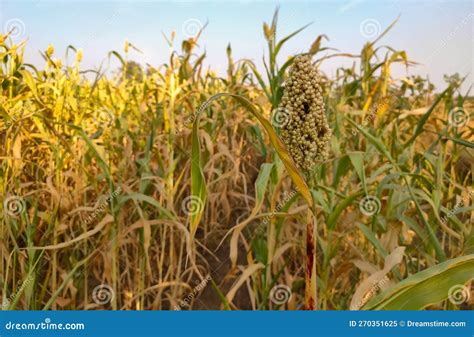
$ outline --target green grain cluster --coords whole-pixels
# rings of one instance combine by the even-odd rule
[[[280,107],[280,111],[285,111],[290,117],[288,123],[282,127],[282,138],[295,162],[301,168],[308,171],[319,161],[323,161],[328,158],[329,142],[332,133],[326,118],[322,93],[321,78],[316,68],[312,64],[310,55],[303,55],[295,58],[295,61],[290,72],[289,78],[286,84]]]

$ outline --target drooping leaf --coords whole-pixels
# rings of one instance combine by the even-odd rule
[[[192,197],[199,201],[200,205],[205,205],[206,199],[206,188],[204,174],[203,175],[200,154],[200,141],[198,135],[199,118],[202,111],[213,101],[223,96],[228,96],[233,98],[251,113],[258,120],[265,130],[273,147],[283,163],[300,194],[301,194],[312,210],[313,208],[313,199],[306,182],[294,163],[283,143],[279,138],[273,128],[270,122],[257,110],[255,106],[244,97],[237,95],[225,93],[219,93],[209,98],[196,113],[193,126],[192,139],[191,187],[191,193]],[[204,207],[199,207],[198,211],[190,213],[190,225],[192,237],[193,237],[204,211]]]

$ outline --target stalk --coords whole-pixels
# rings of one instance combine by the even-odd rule
[[[308,213],[306,231],[306,252],[305,287],[305,310],[317,310],[316,302],[317,304],[316,265],[316,245],[317,225],[316,218],[313,213],[309,212]]]
[[[322,80],[317,70],[312,63],[310,55],[301,55],[296,57],[290,71],[290,75],[285,87],[281,103],[277,111],[280,115],[278,119],[283,122],[281,134],[284,142],[297,167],[308,173],[312,173],[319,161],[324,161],[328,156],[330,138],[332,133],[327,122],[322,94]],[[317,292],[316,285],[316,244],[317,230],[316,215],[312,206],[313,213],[308,213],[306,233],[305,308],[309,310],[316,310],[316,296]]]

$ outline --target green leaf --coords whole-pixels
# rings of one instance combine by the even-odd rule
[[[384,259],[387,254],[387,251],[385,250],[373,231],[362,223],[358,224],[358,226],[361,231],[362,231],[367,238],[374,246],[380,254]]]
[[[394,163],[394,161],[392,157],[383,143],[380,139],[374,136],[351,119],[347,117],[346,116],[346,120],[360,131],[370,143],[371,143],[384,155],[385,155],[390,162]]]
[[[474,148],[474,143],[467,140],[462,139],[458,138],[454,138],[449,136],[443,136],[443,137],[452,141],[460,145],[462,145],[470,148]]]
[[[255,207],[260,209],[260,207],[263,202],[264,197],[270,176],[271,171],[274,166],[274,163],[265,163],[261,165],[261,167],[260,171],[255,183],[256,191],[256,203]]]
[[[417,125],[415,132],[411,138],[409,139],[405,145],[405,147],[411,145],[422,131],[424,126],[431,114],[444,96],[447,92],[451,90],[451,86],[446,89],[440,94],[432,105],[422,117]]]
[[[275,49],[275,56],[278,55],[278,54],[284,43],[285,43],[290,39],[308,27],[312,23],[309,23],[285,37],[281,40],[278,43]]]
[[[327,219],[327,223],[328,229],[332,230],[336,227],[337,221],[343,210],[350,205],[350,204],[364,193],[363,191],[360,191],[347,197],[345,199],[338,203],[334,210],[331,213]]]
[[[126,62],[125,61],[119,53],[115,51],[112,51],[108,53],[109,60],[113,54],[121,63],[123,68],[126,66]]]
[[[272,101],[272,98],[262,77],[255,66],[252,62],[248,61],[247,63],[256,77],[262,89],[267,97],[269,101]]]
[[[190,228],[191,238],[194,238],[197,228],[203,213],[207,198],[207,193],[205,179],[202,169],[200,153],[200,143],[198,133],[199,118],[200,114],[198,113],[193,125],[192,138],[192,152],[191,175],[191,197],[198,206],[195,212],[190,212]]]
[[[367,303],[363,308],[365,310],[421,310],[432,304],[436,304],[448,298],[451,290],[456,286],[459,290],[465,284],[474,278],[474,254],[471,254],[446,261],[411,276],[383,292]]]
[[[160,211],[170,219],[175,219],[176,217],[174,216],[155,199],[153,197],[139,193],[130,193],[124,196],[120,196],[118,199],[117,205],[119,206],[124,204],[125,203],[129,200],[133,200],[147,203],[155,207],[160,210]]]
[[[361,182],[365,192],[368,194],[364,166],[364,162],[363,153],[361,152],[356,152],[348,154],[352,164]]]
[[[372,46],[376,44],[379,40],[389,32],[397,22],[399,20],[400,16],[398,16],[381,34],[372,42],[371,43]]]
[[[25,70],[21,70],[19,71],[22,76],[23,79],[27,85],[30,89],[33,94],[37,99],[39,102],[40,100],[38,96],[38,92],[37,89],[36,82],[32,75],[29,71]]]

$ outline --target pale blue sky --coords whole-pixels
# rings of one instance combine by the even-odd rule
[[[23,0],[11,1],[0,0],[0,27],[3,32],[10,21],[18,18],[23,26],[19,39],[28,39],[26,52],[28,61],[36,65],[42,65],[38,50],[45,50],[49,43],[55,45],[55,57],[64,57],[66,47],[70,44],[84,49],[84,69],[97,67],[106,57],[109,50],[122,51],[123,43],[126,38],[143,51],[143,55],[132,53],[130,58],[140,62],[157,65],[169,59],[169,50],[161,33],[168,35],[175,29],[178,42],[185,36],[186,22],[209,22],[201,38],[200,49],[207,51],[207,64],[222,74],[226,68],[225,46],[230,42],[234,52],[234,59],[247,58],[260,62],[265,49],[262,28],[263,21],[270,21],[276,4],[280,4],[279,36],[285,35],[310,22],[314,23],[286,45],[281,60],[292,54],[307,50],[317,35],[326,34],[331,41],[324,43],[343,52],[358,54],[370,35],[370,30],[364,35],[360,30],[364,22],[374,23],[375,30],[382,30],[401,14],[401,18],[394,28],[381,42],[396,49],[406,50],[410,59],[421,64],[409,71],[414,74],[428,74],[439,90],[443,85],[443,74],[458,72],[462,74],[472,73],[474,69],[473,57],[474,35],[474,2],[469,0],[448,1],[368,0],[320,1],[141,1],[79,1]],[[331,76],[339,65],[349,65],[352,61],[339,58],[324,63],[322,69]],[[404,67],[397,67],[395,75],[404,76]],[[471,74],[464,88],[471,84],[473,78]],[[179,43],[175,43],[176,48],[180,47]]]

